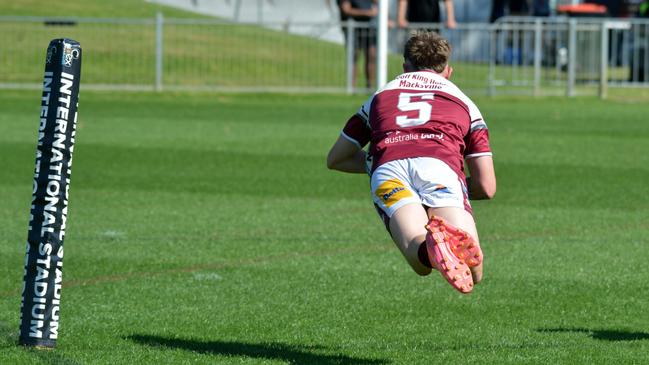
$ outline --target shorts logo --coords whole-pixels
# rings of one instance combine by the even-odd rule
[[[447,187],[443,185],[439,184],[438,184],[434,187],[433,191],[437,194],[439,193],[448,194],[452,194],[451,190]]]
[[[388,208],[403,198],[412,197],[412,193],[408,190],[400,180],[396,179],[391,179],[384,182],[376,189],[375,194]]]

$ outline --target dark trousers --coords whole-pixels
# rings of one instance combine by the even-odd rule
[[[492,9],[490,19],[491,22],[493,22],[499,18],[506,15],[505,10],[506,6],[508,9],[508,15],[529,15],[529,10],[528,5],[526,0],[492,0]],[[546,2],[548,0],[543,0]]]

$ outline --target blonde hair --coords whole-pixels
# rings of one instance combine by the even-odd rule
[[[437,33],[430,31],[415,31],[411,36],[406,43],[404,47],[404,60],[417,70],[431,69],[439,73],[443,72],[448,63],[451,53],[451,47],[448,41]]]

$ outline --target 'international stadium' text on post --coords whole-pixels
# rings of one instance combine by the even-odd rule
[[[53,39],[47,49],[42,93],[31,206],[24,271],[24,281],[21,308],[20,344],[29,346],[46,347],[55,347],[58,335],[61,292],[62,285],[63,247],[68,209],[69,188],[76,129],[78,100],[81,64],[81,48],[79,43],[70,39]]]

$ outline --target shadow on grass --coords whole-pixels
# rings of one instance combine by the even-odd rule
[[[586,333],[594,339],[608,341],[626,341],[649,340],[649,333],[643,332],[638,332],[615,330],[601,330],[582,328],[547,328],[545,329],[538,329],[537,332],[564,333]]]
[[[327,365],[360,365],[389,364],[389,360],[377,359],[366,359],[337,354],[321,354],[314,351],[322,349],[322,347],[308,347],[296,346],[278,343],[271,343],[255,344],[239,342],[217,341],[210,341],[206,342],[188,339],[178,339],[149,335],[133,335],[126,338],[141,344],[154,347],[164,347],[172,349],[179,349],[207,354],[230,356],[238,356],[254,358],[275,359],[288,362],[292,364]]]

